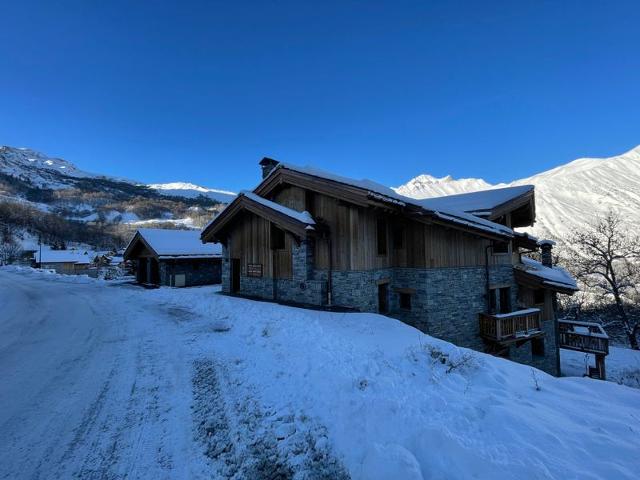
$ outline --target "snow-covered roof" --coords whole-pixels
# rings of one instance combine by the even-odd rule
[[[35,261],[39,263],[68,263],[87,264],[91,263],[93,258],[86,251],[72,250],[47,250],[42,250],[42,259],[40,259],[40,252],[36,251],[34,254]]]
[[[285,215],[307,225],[315,225],[315,221],[309,212],[305,211],[301,212],[292,209],[277,203],[264,198],[250,191],[241,191],[240,195],[248,198],[260,204]]]
[[[203,244],[200,238],[200,231],[194,230],[147,229],[138,229],[137,232],[160,258],[183,258],[187,257],[198,258],[203,258],[221,256],[222,252],[222,246],[217,243],[211,243]],[[135,235],[126,250],[128,250],[135,238]]]
[[[437,197],[420,200],[420,203],[426,208],[438,210],[442,208],[458,210],[471,213],[482,214],[487,214],[497,207],[529,192],[533,190],[535,186],[529,185],[501,188]]]
[[[434,207],[427,205],[428,200],[418,200],[401,195],[390,188],[373,181],[366,179],[357,180],[341,176],[312,167],[303,167],[290,164],[280,163],[270,172],[270,176],[281,167],[297,172],[352,186],[367,191],[372,198],[402,206],[411,205],[430,211],[443,220],[501,235],[513,236],[513,230],[508,227],[481,218],[445,204]]]
[[[285,206],[269,200],[250,191],[240,191],[236,199],[236,200],[245,197],[270,209],[287,216],[305,225],[306,225],[306,230],[314,230],[315,221],[309,212],[305,211],[301,212],[292,209]],[[218,215],[208,222],[208,223],[202,230],[201,234],[208,230],[211,225],[219,218],[220,218],[223,212],[235,204],[235,200],[233,202],[229,203],[220,211]]]
[[[557,287],[575,291],[579,290],[576,281],[567,270],[558,266],[548,267],[537,261],[522,255],[522,266],[519,268],[529,274],[541,279],[543,284],[550,287]]]

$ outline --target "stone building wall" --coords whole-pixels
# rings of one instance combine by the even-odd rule
[[[185,286],[193,286],[220,283],[221,279],[221,259],[192,259],[194,260],[159,261],[159,269],[160,285],[169,286],[173,286],[173,276],[185,274]]]
[[[464,347],[484,351],[486,346],[479,334],[479,313],[487,310],[486,267],[467,267],[419,269],[413,268],[389,268],[364,271],[332,271],[332,305],[351,308],[364,312],[378,312],[378,283],[389,282],[389,315],[394,317],[428,334]],[[326,306],[329,271],[313,269],[313,247],[304,241],[293,248],[293,273],[290,279],[257,278],[240,276],[240,294],[251,297],[316,306]],[[554,320],[543,323],[546,334],[544,356],[532,355],[531,342],[510,349],[510,359],[531,365],[553,374],[557,374],[557,352]],[[511,305],[517,308],[517,289],[511,265],[496,265],[489,268],[490,286],[507,285],[511,288]],[[230,283],[229,261],[222,263],[223,291],[228,292]],[[411,291],[411,310],[400,309],[400,292]]]

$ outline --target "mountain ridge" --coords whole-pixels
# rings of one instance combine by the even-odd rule
[[[632,226],[640,224],[640,145],[624,153],[605,158],[591,157],[584,157],[525,178],[506,183],[492,184],[477,178],[454,179],[449,176],[438,178],[425,174],[415,177],[399,187],[393,188],[397,192],[416,199],[440,197],[444,187],[448,190],[447,195],[467,192],[531,184],[536,187],[536,225],[524,230],[539,236],[550,237],[561,240],[568,237],[573,231],[587,223],[591,223],[610,210],[616,211],[626,217]],[[439,180],[431,183],[419,181],[423,177]],[[484,184],[486,188],[474,189],[474,186]]]

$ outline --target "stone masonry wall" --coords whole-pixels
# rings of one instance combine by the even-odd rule
[[[231,277],[230,272],[231,266],[227,247],[223,243],[222,248],[222,252],[221,275],[221,289],[223,293],[230,293],[231,281]]]
[[[391,268],[362,271],[332,271],[332,305],[352,308],[365,312],[378,312],[378,282],[389,281],[389,315],[399,319],[432,336],[472,349],[484,351],[485,345],[479,334],[479,313],[486,311],[486,272],[484,266],[474,267],[419,269],[411,268]],[[309,305],[322,306],[326,304],[328,271],[311,269],[314,264],[312,245],[302,242],[293,249],[293,274],[291,279],[254,278],[242,276],[240,280],[240,294],[252,297]],[[510,358],[519,362],[529,364],[553,374],[557,374],[557,352],[554,320],[543,323],[546,334],[544,356],[536,356],[531,354],[531,341],[518,348],[511,347]],[[517,289],[511,265],[490,266],[490,285],[507,285],[511,287],[511,306],[517,307]],[[400,289],[411,289],[411,310],[400,309]],[[223,292],[228,292],[230,283],[229,261],[223,262],[222,269]]]
[[[160,285],[172,286],[172,276],[183,274],[185,275],[185,286],[193,286],[220,283],[221,277],[221,262],[218,260],[210,260],[170,261],[160,261],[159,265]]]

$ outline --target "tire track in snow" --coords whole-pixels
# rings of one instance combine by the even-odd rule
[[[212,360],[201,359],[194,362],[193,387],[193,414],[195,439],[202,444],[204,454],[210,461],[221,478],[236,480],[244,479],[261,480],[285,480],[299,478],[318,480],[344,480],[349,478],[345,468],[330,452],[326,440],[326,429],[307,420],[307,425],[295,421],[293,414],[278,415],[263,412],[258,403],[242,389],[241,382],[231,380],[225,366]]]

